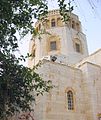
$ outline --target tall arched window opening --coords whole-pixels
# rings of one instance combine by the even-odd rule
[[[75,38],[74,41],[74,48],[77,53],[79,53],[83,54],[83,49],[81,40],[80,40],[77,38]]]
[[[56,26],[55,19],[52,19],[51,22],[51,27],[55,27]]]
[[[75,43],[76,52],[80,53],[81,52],[80,48],[80,44],[79,43]]]
[[[74,103],[73,96],[73,92],[72,91],[68,91],[67,94],[67,100],[68,106],[68,110],[73,110],[74,108]]]
[[[72,28],[75,29],[75,23],[76,22],[72,21]]]

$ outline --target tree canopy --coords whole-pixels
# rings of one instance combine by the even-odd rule
[[[30,93],[36,91],[37,95],[39,94],[43,94],[44,91],[48,92],[51,87],[52,89],[52,86],[49,81],[43,81],[35,71],[35,67],[32,68],[34,69],[31,69],[20,64],[20,60],[25,60],[25,59],[22,55],[19,59],[15,56],[15,52],[18,48],[18,39],[16,33],[17,32],[19,33],[21,37],[25,36],[29,31],[33,34],[34,30],[34,28],[32,24],[33,22],[33,18],[40,19],[41,16],[45,16],[48,12],[47,0],[1,0],[0,3],[0,119],[3,119],[13,115],[16,111],[23,110],[21,111],[31,110],[30,106],[31,102],[35,100],[34,96]],[[64,0],[58,0],[58,1],[60,8],[60,13],[66,20],[66,12],[68,12],[68,10],[66,10],[66,4],[64,4]],[[69,9],[71,11],[72,9],[73,8]]]

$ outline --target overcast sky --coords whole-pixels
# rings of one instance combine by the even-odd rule
[[[87,38],[88,48],[90,54],[101,48],[101,0],[70,0],[73,2],[71,2],[74,7],[73,13],[77,14],[78,15],[82,25],[83,33],[85,33]],[[22,54],[26,55],[26,53],[28,52],[29,42],[30,38],[31,40],[31,36],[29,35],[28,34],[20,44],[20,49]],[[57,2],[56,2],[53,0],[48,0],[49,4],[49,9],[57,9],[58,7]],[[68,2],[68,0],[67,0],[67,4]]]

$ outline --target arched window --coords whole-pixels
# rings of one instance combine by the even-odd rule
[[[74,48],[77,53],[83,53],[83,50],[81,40],[80,40],[77,38],[75,38],[74,43]]]
[[[72,28],[75,29],[75,23],[76,22],[72,21]]]
[[[80,47],[80,43],[75,43],[76,52],[80,53],[81,52]]]
[[[51,22],[51,27],[55,27],[56,26],[55,19],[52,19]]]
[[[67,93],[67,100],[68,106],[68,110],[73,110],[74,108],[74,102],[73,97],[73,93],[70,89]]]
[[[60,42],[60,38],[57,36],[52,36],[48,38],[46,46],[47,52],[56,52],[60,51],[60,46],[61,46]]]

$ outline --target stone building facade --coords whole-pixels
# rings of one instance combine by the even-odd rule
[[[36,29],[39,33],[39,35],[32,38],[33,40],[30,41],[29,52],[34,56],[29,59],[29,67],[33,67],[33,65],[35,65],[41,60],[42,64],[41,67],[39,67],[37,71],[44,80],[51,80],[52,82],[55,86],[49,93],[46,93],[42,96],[38,96],[36,99],[35,111],[34,116],[35,116],[34,120],[101,120],[101,49],[90,55],[88,55],[88,52],[86,38],[85,34],[82,31],[81,23],[79,20],[78,16],[74,14],[70,14],[70,20],[66,23],[62,22],[61,17],[59,13],[59,10],[51,10],[53,11],[49,11],[47,18],[43,21],[38,21],[35,26],[36,26]],[[44,30],[45,34],[43,32]]]

